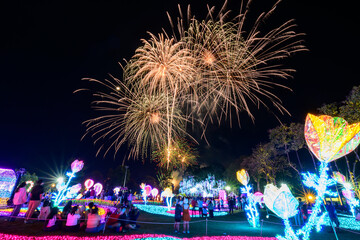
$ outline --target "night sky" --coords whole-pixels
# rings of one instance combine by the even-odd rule
[[[177,16],[177,4],[184,6],[191,2],[193,13],[200,19],[206,12],[206,3],[220,7],[222,1],[183,1],[179,0],[127,1],[86,1],[82,0],[70,1],[18,1],[8,1],[2,8],[1,31],[2,41],[0,53],[1,64],[0,125],[0,167],[18,168],[23,167],[40,175],[57,167],[67,167],[70,160],[77,158],[85,161],[87,174],[97,170],[106,175],[107,169],[122,163],[123,155],[119,154],[114,161],[112,155],[95,157],[97,146],[92,145],[92,139],[88,137],[80,141],[85,129],[81,123],[95,115],[90,106],[91,97],[89,93],[74,94],[73,91],[88,86],[81,78],[88,77],[103,79],[110,73],[121,78],[121,69],[117,62],[131,57],[138,46],[141,38],[148,38],[147,32],[160,33],[163,29],[170,30],[166,14],[168,10],[172,16]],[[323,104],[343,100],[353,86],[360,83],[358,75],[359,31],[355,2],[315,1],[306,0],[302,1],[284,0],[273,16],[266,21],[265,26],[272,27],[294,17],[298,26],[297,31],[305,33],[304,42],[309,51],[297,54],[286,62],[297,71],[287,84],[294,92],[284,91],[278,92],[292,116],[280,116],[281,122],[304,122],[307,112],[316,113],[316,109]],[[246,115],[242,115],[242,126],[230,128],[226,122],[223,127],[211,126],[208,136],[211,146],[207,146],[200,140],[200,157],[211,162],[228,162],[242,155],[251,153],[251,148],[260,142],[267,140],[267,130],[280,125],[275,118],[262,107],[255,115],[256,119],[254,125]],[[155,174],[151,164],[129,161],[132,177]],[[269,0],[254,0],[250,16],[254,16],[270,7]],[[230,0],[229,8],[235,12],[239,12],[240,0]]]

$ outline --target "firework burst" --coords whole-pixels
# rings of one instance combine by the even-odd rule
[[[290,89],[276,80],[283,79],[289,79],[294,70],[285,67],[278,61],[287,58],[293,53],[306,50],[298,38],[304,34],[298,34],[293,30],[296,26],[292,20],[288,21],[276,28],[264,33],[260,31],[260,23],[267,19],[279,2],[275,4],[271,10],[260,14],[250,31],[246,32],[243,27],[247,16],[248,6],[231,21],[226,21],[229,13],[226,9],[226,1],[218,16],[214,17],[214,8],[209,8],[208,19],[200,22],[192,16],[188,7],[187,26],[184,25],[185,20],[180,8],[180,17],[175,27],[170,17],[169,18],[173,29],[177,29],[179,42],[184,42],[196,60],[195,62],[197,73],[192,88],[196,90],[195,107],[205,123],[208,118],[212,123],[214,115],[220,125],[222,118],[229,118],[231,123],[231,110],[235,110],[237,118],[240,124],[239,112],[246,112],[253,120],[252,105],[258,108],[262,105],[269,109],[270,104],[282,114],[288,113],[279,97],[273,91],[274,87]]]
[[[189,142],[182,138],[176,138],[170,146],[166,145],[161,146],[160,148],[153,152],[152,157],[154,161],[158,163],[159,167],[163,167],[167,166],[170,158],[170,169],[183,169],[189,166],[196,164],[197,153]]]
[[[133,157],[137,158],[144,157],[167,142],[168,130],[168,116],[167,108],[168,104],[176,105],[171,102],[172,98],[167,97],[164,94],[154,95],[144,92],[140,88],[136,92],[124,84],[119,79],[112,77],[111,80],[100,81],[95,79],[83,79],[92,82],[97,83],[98,87],[103,87],[104,91],[99,91],[92,93],[95,99],[92,104],[94,109],[103,112],[101,116],[85,121],[84,123],[87,129],[85,136],[90,134],[95,139],[95,143],[102,142],[97,154],[104,150],[106,155],[110,149],[114,149],[116,154],[124,143],[127,143],[130,149],[129,157]],[[180,110],[174,107],[172,114],[172,136],[178,137],[186,135],[185,128],[186,119],[182,117]]]

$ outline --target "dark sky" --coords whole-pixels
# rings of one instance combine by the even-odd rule
[[[7,1],[6,6],[0,6],[3,12],[1,22],[1,81],[0,108],[1,112],[0,125],[0,166],[15,168],[24,167],[32,171],[48,171],[58,165],[63,165],[70,159],[79,158],[85,160],[88,171],[100,170],[105,174],[107,169],[121,163],[123,156],[118,156],[115,162],[111,156],[107,158],[95,157],[96,148],[90,138],[80,139],[84,132],[83,121],[94,115],[90,108],[90,94],[73,94],[74,90],[88,86],[80,79],[87,76],[103,80],[109,72],[121,78],[121,70],[117,62],[124,58],[129,59],[140,44],[140,38],[148,38],[147,31],[158,33],[164,28],[169,30],[166,10],[176,17],[178,3],[184,6],[191,2],[195,16],[203,17],[206,11],[206,3],[220,7],[221,1],[178,0],[128,1],[89,0],[55,1],[18,1]],[[354,85],[359,85],[358,69],[359,37],[359,23],[354,2],[314,0],[284,0],[272,17],[267,20],[266,25],[271,27],[294,17],[298,26],[297,31],[305,33],[304,41],[310,51],[296,55],[287,62],[298,71],[288,83],[294,92],[279,92],[284,102],[284,106],[291,112],[292,117],[280,117],[283,122],[303,122],[307,112],[313,112],[324,103],[343,100]],[[200,146],[202,158],[208,158],[214,161],[229,161],[241,155],[251,153],[251,148],[261,141],[267,140],[267,130],[277,126],[278,122],[264,109],[260,109],[254,125],[244,114],[242,122],[242,129],[213,126],[208,134],[211,147]],[[255,0],[250,13],[255,15],[269,6],[270,0]],[[133,176],[143,174],[150,165],[130,162],[130,169]],[[229,8],[236,12],[239,8],[239,0],[230,0]]]

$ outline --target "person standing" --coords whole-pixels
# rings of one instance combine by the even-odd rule
[[[179,233],[180,232],[179,229],[181,220],[182,206],[181,207],[179,199],[176,199],[175,212],[175,218],[174,229],[175,233]]]
[[[203,209],[203,202],[201,196],[198,201],[198,205],[199,213],[202,217]]]
[[[190,208],[189,203],[187,198],[184,199],[183,208],[183,224],[184,228],[183,233],[190,233],[189,230],[189,221],[191,220],[189,210]]]
[[[334,224],[335,222],[336,227],[339,228],[340,222],[339,222],[335,208],[331,203],[329,200],[326,205],[326,209],[328,213],[330,219]]]
[[[210,218],[213,218],[214,216],[213,211],[214,213],[214,205],[212,200],[211,199],[208,205],[209,215]]]
[[[18,187],[15,192],[14,198],[13,199],[14,207],[13,211],[10,216],[8,220],[9,221],[15,221],[15,219],[18,215],[20,211],[23,204],[27,201],[26,185],[25,181],[18,186]]]
[[[192,206],[192,216],[196,215],[196,211],[195,213],[196,209],[197,202],[195,198],[192,198],[191,204]]]
[[[229,210],[229,214],[233,214],[234,204],[234,199],[231,197],[230,197],[228,202]]]
[[[26,213],[26,217],[24,221],[24,223],[28,223],[34,212],[40,204],[41,203],[42,195],[44,192],[43,184],[44,184],[42,179],[38,180],[36,184],[33,188],[30,194],[30,199],[27,212]]]

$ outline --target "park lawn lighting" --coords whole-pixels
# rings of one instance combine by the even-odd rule
[[[315,202],[312,208],[312,212],[308,218],[304,226],[295,231],[291,226],[288,218],[284,218],[285,230],[285,237],[281,236],[276,236],[280,240],[308,240],[310,237],[310,233],[314,227],[317,231],[321,231],[321,226],[324,225],[326,213],[321,213],[321,208],[326,195],[333,196],[337,196],[337,194],[328,190],[327,188],[336,184],[336,180],[334,178],[330,178],[327,172],[329,170],[328,165],[330,162],[346,155],[355,149],[360,144],[360,123],[357,123],[349,125],[344,119],[337,117],[333,117],[325,115],[317,116],[308,113],[305,124],[305,138],[308,146],[311,151],[317,158],[320,162],[319,175],[307,172],[302,174],[304,186],[315,189]]]

